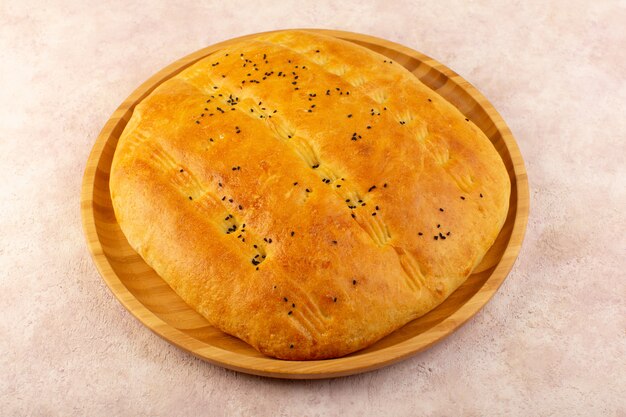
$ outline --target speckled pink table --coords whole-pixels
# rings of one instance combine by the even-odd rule
[[[626,220],[626,4],[622,1],[453,2],[377,1],[314,1],[298,6],[268,1],[189,2],[174,6],[158,0],[135,6],[120,1],[36,2],[1,1],[0,5],[0,416],[54,416],[185,416],[189,415],[278,416],[488,416],[626,416]],[[239,374],[200,361],[155,336],[122,308],[101,280],[86,249],[80,223],[79,192],[85,161],[99,130],[119,103],[148,76],[180,57],[217,41],[253,32],[292,27],[333,28],[366,33],[399,42],[442,61],[478,87],[503,115],[516,137],[528,167],[532,201],[526,241],[514,269],[492,301],[462,329],[430,349],[396,365],[358,376],[322,381],[281,381]]]

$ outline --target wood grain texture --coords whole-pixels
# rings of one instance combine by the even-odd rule
[[[278,360],[264,356],[242,341],[222,333],[208,324],[205,319],[184,303],[175,293],[143,260],[129,245],[115,220],[109,193],[109,172],[117,141],[137,104],[162,82],[170,78],[198,60],[230,44],[255,35],[229,40],[198,51],[170,65],[153,76],[132,93],[113,114],[98,137],[86,166],[81,197],[81,212],[88,245],[99,271],[120,302],[145,325],[161,337],[203,359],[228,368],[254,374],[285,378],[325,378],[352,374],[374,369],[395,362],[424,349],[448,335],[470,318],[490,299],[506,277],[519,253],[528,217],[529,203],[528,184],[522,157],[511,133],[501,117],[483,96],[465,80],[438,62],[403,46],[369,36],[340,31],[314,30],[359,44],[387,56],[403,66],[453,104],[470,119],[490,138],[506,165],[512,184],[510,206],[506,222],[497,240],[473,275],[441,305],[426,315],[413,321],[368,348],[338,359],[302,362]]]

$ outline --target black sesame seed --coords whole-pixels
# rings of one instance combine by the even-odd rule
[[[192,196],[187,197],[190,199],[188,200],[192,200]]]
[[[421,236],[424,234],[422,232],[418,232],[418,235]]]
[[[288,315],[292,315],[292,311],[290,311],[289,310]]]
[[[465,200],[465,197],[464,196],[460,196],[461,201],[462,200]]]
[[[292,343],[290,346],[290,349],[293,349],[294,347],[294,346]]]
[[[294,231],[290,231],[292,232],[290,233],[292,237],[296,234],[295,233]]]
[[[352,282],[353,285],[356,285],[357,283],[356,279],[353,279]]]
[[[438,240],[439,236],[435,235],[434,238],[434,240]]]
[[[444,209],[443,208],[439,208],[440,213],[441,212],[444,212]]]

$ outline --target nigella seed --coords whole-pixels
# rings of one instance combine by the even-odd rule
[[[292,237],[296,234],[295,233],[294,231],[290,231],[292,232],[290,233]]]
[[[439,236],[435,235],[434,238],[434,240],[438,240]]]
[[[294,345],[292,344],[290,344],[290,349],[293,349],[294,347]]]
[[[480,198],[483,198],[483,194],[481,192],[480,194]]]

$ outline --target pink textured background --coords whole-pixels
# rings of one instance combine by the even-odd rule
[[[0,2],[0,415],[82,416],[289,415],[497,416],[626,416],[626,248],[624,211],[626,204],[626,4],[622,1],[505,2],[493,1],[452,2],[378,1],[371,2],[318,0],[296,6],[269,1],[167,2],[92,1]],[[201,362],[152,334],[122,308],[99,277],[86,249],[80,223],[79,192],[85,161],[99,130],[119,103],[147,77],[179,57],[218,41],[252,32],[291,27],[334,28],[366,33],[399,42],[442,61],[478,87],[503,115],[516,137],[526,161],[531,184],[532,208],[525,244],[512,273],[491,302],[462,329],[429,350],[399,364],[359,376],[323,381],[280,381],[240,374]]]

